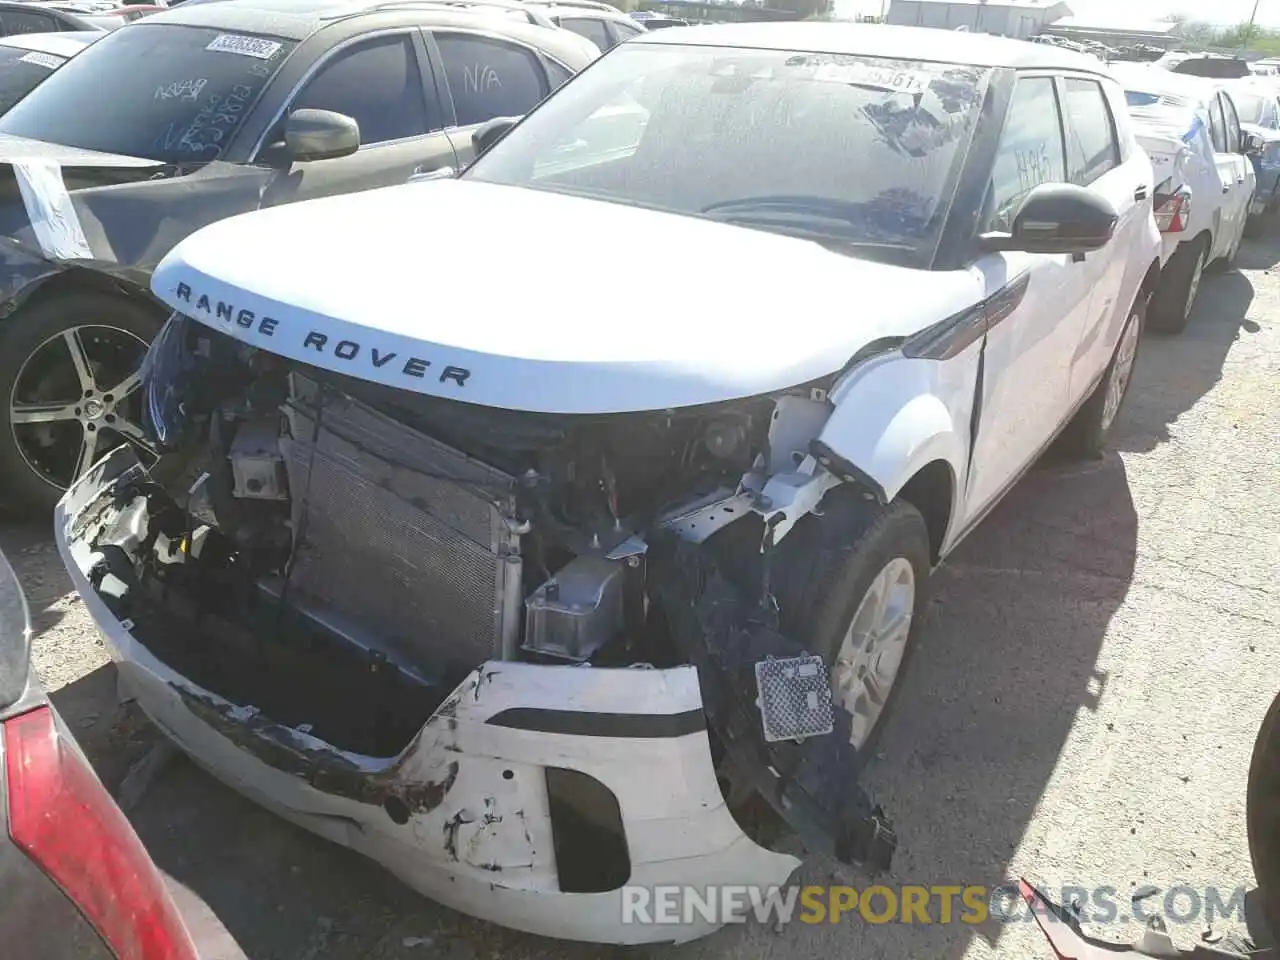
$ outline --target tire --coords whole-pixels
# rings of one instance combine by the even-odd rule
[[[931,546],[926,523],[915,507],[901,500],[882,506],[849,486],[830,491],[821,505],[822,515],[805,515],[779,546],[772,567],[782,629],[828,663],[837,705],[848,707],[858,664],[873,668],[881,681],[877,696],[863,688],[854,710],[853,744],[863,753],[873,750],[894,705],[913,649],[926,599],[925,589],[931,570]],[[893,602],[889,612],[905,618],[905,626],[883,638],[877,651],[871,638],[869,650],[846,669],[840,661],[845,642],[861,610],[864,626],[871,614],[872,590],[876,585],[888,585]],[[910,582],[909,601],[903,584]],[[842,678],[850,680],[849,688],[841,685]],[[843,653],[852,653],[852,643]]]
[[[1180,244],[1164,269],[1150,306],[1148,325],[1151,330],[1170,335],[1182,333],[1186,326],[1207,265],[1208,238],[1202,235],[1189,243]]]
[[[1248,775],[1246,795],[1246,823],[1249,853],[1259,891],[1262,909],[1273,939],[1280,930],[1280,694],[1269,708],[1255,741]]]
[[[83,441],[93,435],[93,461],[127,439],[115,430],[141,424],[139,391],[122,400],[108,391],[135,370],[164,318],[150,305],[127,297],[87,291],[77,291],[36,297],[0,325],[0,487],[4,487],[0,502],[6,507],[41,514],[50,512],[71,480],[79,461],[89,452]],[[37,423],[15,422],[14,403],[43,403],[49,410],[57,406],[56,419]],[[70,332],[79,344],[96,393],[90,397],[79,388],[87,381],[77,373],[67,337]]]
[[[1061,438],[1061,447],[1068,456],[1080,459],[1097,459],[1101,457],[1113,426],[1127,394],[1139,348],[1148,305],[1148,294],[1140,291],[1129,312],[1111,359],[1099,383],[1064,431]]]

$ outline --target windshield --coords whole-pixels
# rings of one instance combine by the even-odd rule
[[[1251,76],[1248,65],[1246,61],[1209,57],[1198,57],[1185,60],[1171,67],[1174,72],[1206,78],[1221,79],[1237,79]]]
[[[619,47],[567,84],[465,171],[464,178],[572,194],[680,213],[819,240],[850,254],[915,266],[927,266],[934,253],[958,172],[980,111],[988,70],[978,67],[837,55],[644,43]]]
[[[180,164],[203,162],[218,158],[264,87],[295,45],[284,39],[231,34],[213,29],[139,22],[104,36],[71,60],[0,119],[0,133],[87,149]]]
[[[28,51],[0,45],[0,114],[4,113],[65,62],[63,57],[39,51]]]

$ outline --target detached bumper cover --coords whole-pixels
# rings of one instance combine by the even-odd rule
[[[486,662],[464,680],[397,758],[374,758],[347,753],[296,729],[277,725],[248,705],[234,704],[190,682],[155,657],[110,610],[88,581],[97,558],[92,542],[123,485],[146,476],[129,449],[121,448],[99,462],[66,495],[55,513],[55,535],[62,558],[122,677],[147,715],[203,768],[247,796],[307,829],[376,859],[412,887],[454,909],[513,928],[551,937],[623,944],[692,940],[717,928],[699,918],[682,926],[623,924],[623,891],[567,894],[560,891],[546,769],[575,770],[605,785],[617,800],[631,860],[630,885],[783,884],[800,861],[762,848],[744,835],[725,804],[713,767],[696,668],[661,670],[544,666],[512,662]]]

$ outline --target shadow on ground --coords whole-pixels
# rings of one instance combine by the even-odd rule
[[[995,885],[1005,879],[1006,865],[1024,832],[1078,711],[1090,709],[1108,681],[1092,669],[1110,619],[1124,598],[1134,566],[1136,521],[1122,460],[1114,456],[1086,465],[1047,464],[1032,472],[940,573],[915,663],[869,781],[897,824],[902,842],[891,881]],[[305,960],[313,958],[557,958],[587,960],[616,952],[589,945],[569,945],[516,934],[460,916],[414,894],[373,863],[286,824],[178,758],[165,768],[130,815],[159,866],[211,908],[248,957]],[[54,699],[111,789],[117,789],[127,769],[159,738],[133,706],[117,706],[113,667],[105,666],[57,691]],[[792,927],[782,935],[795,955],[961,956],[974,929],[960,926],[870,928],[858,923],[824,927]],[[781,946],[771,930],[752,923],[684,947],[623,950],[629,956],[765,957]],[[799,880],[831,883],[830,864],[810,863]],[[22,543],[5,542],[22,568]],[[996,938],[1000,929],[991,925],[976,934]],[[66,588],[40,574],[52,592]]]
[[[1257,331],[1259,326],[1247,317],[1254,298],[1253,284],[1242,273],[1233,270],[1207,276],[1186,329],[1177,336],[1145,335],[1140,348],[1140,364],[1159,375],[1147,377],[1140,388],[1131,390],[1126,402],[1126,415],[1131,424],[1118,432],[1113,445],[1121,451],[1145,452],[1170,439],[1170,427],[1221,380],[1225,361],[1232,347],[1239,339]],[[1254,245],[1247,245],[1239,254],[1240,261],[1257,254]],[[1280,245],[1275,252],[1280,258]]]

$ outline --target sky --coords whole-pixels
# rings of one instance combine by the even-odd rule
[[[1184,14],[1193,19],[1228,25],[1232,25],[1248,21],[1255,0],[1064,0],[1077,16],[1102,21],[1119,19],[1130,20],[1157,20],[1170,13]],[[879,14],[882,0],[836,0],[836,6],[841,15],[848,16],[857,13]],[[1258,0],[1257,24],[1266,27],[1280,29],[1280,0]]]

